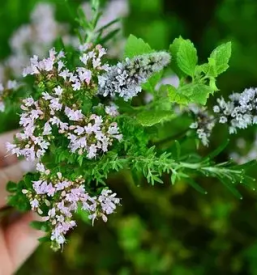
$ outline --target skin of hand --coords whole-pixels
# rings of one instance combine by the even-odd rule
[[[0,222],[0,275],[9,275],[14,274],[17,269],[18,269],[37,247],[38,243],[37,239],[43,236],[42,232],[32,229],[29,225],[30,221],[37,220],[40,218],[30,211],[29,213],[16,218],[6,225],[1,224],[1,219]],[[5,145],[7,141],[12,141],[14,132],[11,132],[0,135],[0,213],[2,208],[6,206],[6,201],[8,194],[5,188],[8,181],[18,182],[22,177],[24,173],[21,163],[16,160],[13,156],[5,157],[7,153],[6,152]]]

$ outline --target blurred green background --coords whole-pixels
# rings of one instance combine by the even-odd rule
[[[112,215],[107,224],[97,221],[94,227],[82,223],[69,235],[69,242],[61,253],[55,253],[51,251],[48,244],[42,245],[16,274],[23,275],[87,274],[98,275],[163,274],[182,275],[224,274],[257,275],[257,193],[240,189],[244,199],[239,200],[231,195],[220,183],[210,179],[199,179],[200,183],[208,190],[208,195],[202,195],[182,182],[172,187],[168,178],[165,184],[153,187],[147,184],[137,187],[129,175],[121,174],[120,176],[109,180],[110,187],[122,198],[122,205],[116,214]],[[193,41],[197,48],[201,60],[206,59],[211,51],[220,43],[231,40],[233,44],[233,50],[230,69],[219,79],[218,86],[225,97],[233,91],[238,92],[247,87],[257,87],[257,0],[197,0],[193,1],[183,0],[129,0],[129,15],[123,20],[125,37],[132,33],[144,39],[155,49],[166,49],[174,38],[180,35]],[[11,35],[21,24],[28,23],[30,14],[36,4],[44,1],[28,0],[2,0],[0,11],[0,59],[5,59],[11,52],[8,42]],[[56,19],[61,22],[68,22],[72,25],[71,32],[76,27],[76,23],[67,8],[64,0],[52,0],[51,3],[56,6]],[[226,130],[218,128],[214,132],[209,150],[214,149],[227,135]],[[16,127],[16,120],[11,119],[10,113],[0,117],[0,131]],[[255,129],[239,132],[238,136],[242,136],[250,147],[255,139]],[[237,136],[233,136],[229,149],[220,157],[220,161],[228,157],[229,152],[237,150]],[[71,0],[70,4],[75,9],[82,1]]]

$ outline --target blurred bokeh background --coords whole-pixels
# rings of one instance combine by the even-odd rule
[[[116,214],[111,217],[107,224],[100,221],[93,226],[82,224],[71,233],[68,244],[62,252],[55,253],[51,251],[48,244],[42,245],[17,273],[19,275],[54,275],[58,274],[123,275],[137,274],[208,275],[224,274],[257,275],[257,193],[240,189],[244,199],[240,200],[234,197],[218,181],[207,179],[198,179],[208,191],[208,195],[202,195],[182,182],[172,187],[168,178],[165,184],[153,187],[146,184],[137,187],[129,175],[123,173],[117,177],[110,179],[109,183],[122,199],[122,205]],[[167,49],[172,40],[180,35],[193,41],[197,48],[201,60],[206,59],[211,51],[220,43],[231,40],[233,47],[230,69],[219,78],[218,85],[224,97],[233,91],[241,92],[245,87],[257,87],[257,0],[197,0],[193,1],[181,0],[114,0],[102,2],[106,11],[103,19],[107,22],[117,15],[122,16],[123,36],[126,37],[131,33],[142,38],[156,49]],[[0,80],[7,74],[18,74],[17,61],[23,62],[27,55],[36,53],[43,55],[61,36],[69,43],[75,43],[73,38],[76,26],[73,13],[81,3],[86,11],[88,7],[85,2],[73,0],[68,1],[62,0],[43,1],[37,0],[1,0],[0,17]],[[219,159],[224,160],[236,151],[252,159],[257,157],[257,147],[255,139],[256,128],[246,131],[242,131],[231,139],[230,145]],[[4,115],[0,115],[0,132],[17,127],[17,118],[11,111]],[[213,149],[228,135],[225,129],[217,128],[214,132],[209,150]],[[113,45],[111,50],[117,53],[122,50],[122,45]]]

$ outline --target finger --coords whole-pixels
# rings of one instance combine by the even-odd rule
[[[12,264],[13,268],[12,273],[19,268],[24,261],[31,255],[38,245],[38,238],[43,237],[44,233],[38,230],[32,229],[29,224],[32,221],[40,219],[35,213],[29,212],[21,217],[21,218],[14,223],[9,225],[5,230],[4,235],[6,244]]]
[[[2,207],[6,204],[6,200],[8,195],[8,193],[6,190],[6,184],[10,181],[18,182],[22,178],[24,173],[22,161],[18,163],[11,166],[5,167],[7,168],[0,169],[0,208]]]
[[[6,245],[5,235],[3,231],[0,228],[0,243],[1,259],[2,265],[1,263],[0,270],[0,274],[3,275],[8,275],[13,274],[13,272],[14,268],[11,260],[9,254],[9,252]]]
[[[17,159],[15,156],[7,154],[6,145],[7,142],[12,142],[15,134],[19,131],[17,130],[13,131],[11,131],[0,135],[0,167],[3,167],[13,163],[17,161]]]

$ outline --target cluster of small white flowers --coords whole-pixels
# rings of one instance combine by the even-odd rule
[[[64,64],[62,60],[61,59],[65,57],[63,52],[62,51],[57,54],[57,53],[54,48],[49,51],[49,57],[42,60],[39,60],[39,56],[35,55],[31,58],[30,59],[30,65],[27,67],[23,69],[23,77],[25,77],[28,75],[37,75],[45,73],[53,73],[56,68],[59,74],[61,74],[61,70],[64,68]]]
[[[25,112],[21,114],[20,123],[24,130],[20,133],[16,134],[17,144],[7,143],[7,150],[13,154],[19,156],[23,156],[29,161],[33,161],[36,159],[40,159],[46,152],[50,144],[50,137],[54,126],[58,128],[59,133],[64,134],[70,141],[69,147],[72,153],[78,152],[81,155],[86,153],[86,156],[90,159],[96,157],[99,152],[107,152],[110,145],[112,145],[114,139],[121,140],[122,136],[119,132],[118,124],[114,122],[104,121],[102,117],[94,114],[87,118],[83,115],[81,110],[74,110],[66,106],[65,108],[60,102],[61,98],[59,97],[54,97],[45,92],[41,100],[44,99],[43,106],[48,101],[49,115],[40,109],[39,102],[29,98],[25,99],[22,108]],[[69,122],[64,122],[58,117],[58,113],[64,108],[64,112],[69,120]],[[114,106],[107,106],[106,108],[113,115],[117,114],[117,110],[114,109]],[[62,88],[58,87],[54,89],[56,95],[62,95]],[[45,122],[43,128],[38,126],[37,119]],[[48,121],[44,120],[46,116],[50,117]]]
[[[23,131],[21,133],[17,133],[16,136],[19,144],[15,144],[7,143],[7,150],[14,154],[18,156],[23,156],[29,161],[33,161],[37,158],[41,158],[44,155],[50,144],[46,137],[48,133],[42,133],[38,134],[36,130],[38,130],[37,120],[44,120],[44,112],[40,108],[38,101],[34,101],[32,97],[23,100],[23,104],[21,107],[24,112],[21,115],[19,124],[23,127]],[[46,123],[44,127],[46,129]]]
[[[99,94],[105,96],[109,96],[114,97],[116,94],[125,99],[126,101],[137,95],[142,90],[141,85],[146,82],[148,78],[152,76],[152,74],[161,70],[170,63],[170,55],[165,52],[156,52],[158,53],[147,54],[135,57],[131,59],[127,58],[125,62],[119,63],[115,66],[110,67],[107,73],[103,74],[98,77],[99,85]]]
[[[211,135],[212,129],[214,128],[215,124],[214,117],[209,115],[207,111],[198,107],[198,106],[193,105],[189,107],[190,111],[194,114],[196,121],[191,124],[190,127],[191,129],[195,129],[198,137],[201,141],[204,146],[208,146],[209,142],[209,139]]]
[[[219,122],[222,123],[229,123],[229,130],[230,134],[236,133],[238,129],[244,129],[251,125],[257,124],[257,88],[250,88],[245,90],[241,93],[234,93],[229,96],[230,101],[226,102],[223,98],[219,98],[217,101],[218,104],[214,106],[213,110],[216,114],[220,115]]]
[[[64,81],[66,85],[70,85],[74,91],[78,91],[84,88],[88,88],[89,85],[93,86],[97,84],[92,82],[92,79],[96,78],[102,73],[107,71],[109,67],[108,64],[102,64],[102,58],[106,53],[106,49],[99,45],[97,45],[94,49],[92,44],[85,44],[80,46],[81,55],[80,59],[83,64],[83,67],[77,67],[75,71],[71,71],[66,68],[64,61],[65,56],[63,51],[58,53],[52,48],[49,53],[49,57],[42,60],[39,60],[38,56],[34,56],[30,60],[30,66],[29,66],[23,70],[23,76],[32,75],[48,74],[50,77],[53,76],[60,77]]]
[[[21,107],[23,111],[20,120],[20,125],[24,128],[23,132],[17,134],[18,144],[7,144],[8,151],[19,156],[23,156],[28,160],[33,161],[42,157],[49,147],[53,127],[57,127],[59,133],[65,135],[70,141],[69,147],[72,153],[86,154],[89,159],[96,157],[99,152],[107,152],[114,139],[121,140],[122,136],[119,132],[118,124],[107,119],[118,114],[117,108],[113,105],[104,107],[108,118],[104,121],[103,117],[93,114],[88,118],[84,115],[80,109],[75,105],[70,106],[69,100],[63,100],[71,94],[70,88],[75,92],[89,85],[96,86],[93,81],[92,77],[107,69],[108,65],[102,64],[101,59],[106,54],[106,50],[99,45],[92,49],[92,45],[86,44],[81,46],[82,53],[81,60],[86,67],[78,67],[75,72],[70,72],[65,66],[63,60],[64,56],[64,52],[56,53],[54,49],[50,50],[49,57],[40,61],[36,55],[31,60],[31,65],[24,69],[24,76],[31,75],[38,75],[45,76],[48,78],[55,77],[59,79],[63,79],[63,88],[60,86],[62,82],[50,91],[43,92],[40,98],[36,101],[31,97],[24,100]],[[43,121],[44,126],[39,126]],[[37,123],[40,119],[41,123]]]
[[[17,82],[15,81],[8,80],[6,85],[3,85],[0,81],[0,112],[4,112],[5,108],[4,98],[9,95],[7,94],[12,90],[17,88]]]
[[[53,176],[49,176],[51,172],[45,168],[42,163],[37,164],[37,169],[41,174],[40,179],[32,182],[33,184],[34,193],[24,189],[23,192],[29,198],[32,210],[36,211],[41,215],[43,215],[42,206],[46,205],[49,209],[48,213],[45,219],[50,221],[52,229],[51,232],[51,240],[58,246],[65,244],[65,236],[69,230],[75,227],[76,223],[72,215],[80,208],[88,213],[88,217],[92,220],[93,224],[96,218],[101,217],[106,223],[107,219],[107,216],[113,213],[120,202],[120,200],[111,190],[103,189],[100,195],[91,197],[85,190],[83,177],[79,177],[73,181],[66,179],[60,172]],[[54,197],[58,198],[53,201],[55,202],[50,202],[50,198]]]
[[[108,151],[108,146],[112,145],[113,139],[117,139],[119,142],[122,138],[122,136],[119,132],[118,126],[116,122],[108,123],[108,121],[104,122],[102,117],[94,114],[91,115],[87,121],[80,111],[74,111],[66,107],[65,111],[70,120],[81,122],[79,125],[73,125],[69,127],[70,133],[69,131],[68,138],[70,141],[69,147],[72,153],[78,151],[79,154],[83,154],[87,151],[87,156],[90,160],[95,157],[99,151],[106,152]],[[86,120],[88,123],[84,124]]]

